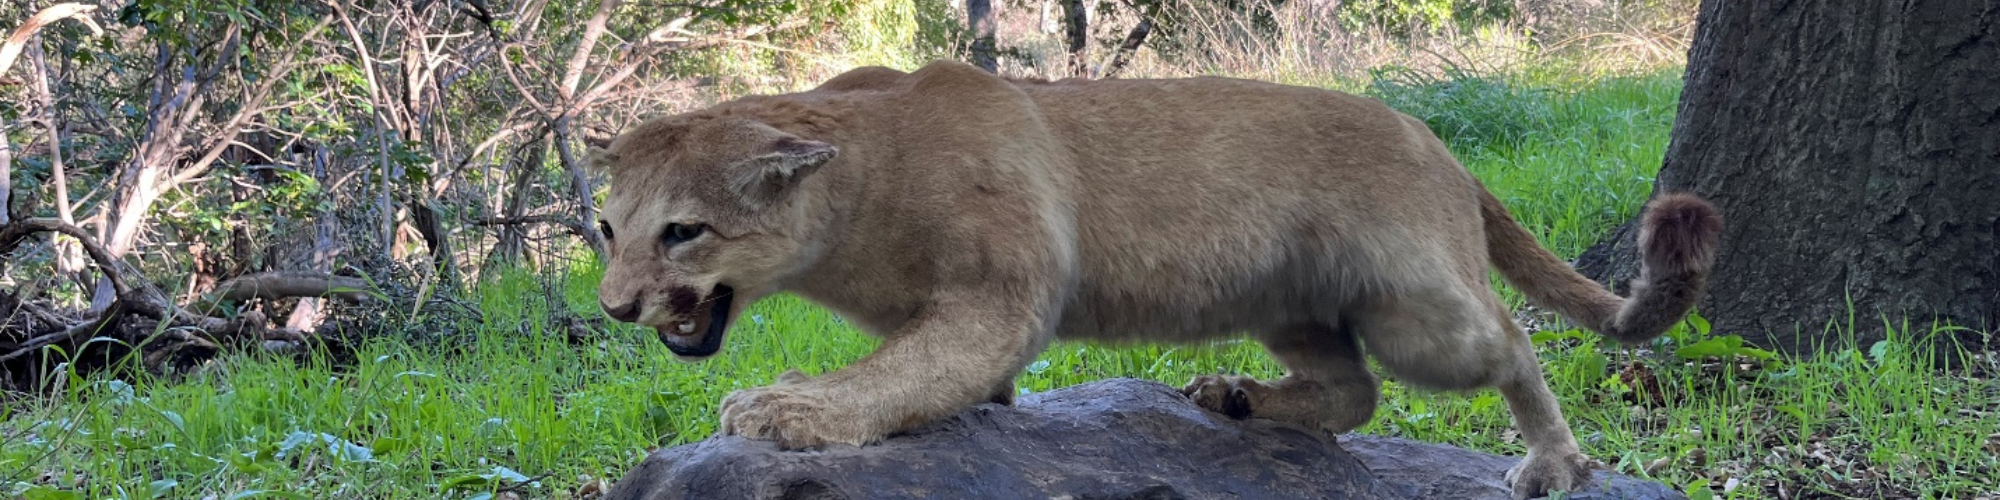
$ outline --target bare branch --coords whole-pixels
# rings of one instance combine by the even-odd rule
[[[234,114],[220,127],[217,136],[202,156],[171,177],[170,185],[186,182],[205,173],[229,146],[235,143],[236,133],[258,114],[273,108],[281,108],[290,106],[263,106],[277,83],[284,80],[287,75],[301,65],[297,57],[307,44],[301,43],[295,45],[293,51],[285,55],[277,68],[262,78],[262,83],[243,100],[239,111]],[[323,19],[305,34],[302,40],[310,40],[317,37],[319,33],[330,25],[332,19]]]
[[[75,238],[95,261],[113,287],[115,299],[95,318],[60,331],[31,339],[13,351],[0,356],[0,362],[10,361],[53,344],[98,331],[127,311],[168,323],[184,324],[211,334],[226,334],[265,340],[299,340],[305,337],[295,329],[284,328],[272,329],[263,314],[250,311],[233,320],[212,317],[175,306],[162,297],[149,283],[130,281],[137,273],[124,266],[82,229],[53,219],[36,218],[22,220],[0,227],[0,254],[10,252],[31,235],[42,232],[58,232]],[[354,301],[356,293],[364,298],[367,294],[353,290],[365,289],[365,283],[358,279],[301,273],[278,272],[247,276],[227,283],[222,295],[242,300],[251,297],[302,296],[316,288],[323,294]],[[178,340],[213,346],[207,340],[177,331],[174,335]]]
[[[1151,18],[1142,13],[1142,17],[1135,25],[1121,44],[1110,63],[1104,70],[1100,78],[1110,79],[1125,68],[1132,56],[1147,38],[1153,27]]]
[[[23,342],[14,350],[4,355],[0,355],[0,363],[9,362],[53,344],[67,341],[80,336],[91,336],[112,324],[118,313],[118,308],[114,306],[99,317],[50,333],[29,339]]]
[[[584,161],[572,148],[572,134],[573,118],[567,116],[557,119],[552,127],[555,134],[555,145],[559,155],[559,159],[571,177],[572,195],[577,198],[578,220],[587,221],[598,217],[597,211],[592,194],[590,179],[586,172]],[[585,223],[573,228],[599,256],[608,252],[608,244],[595,225]]]
[[[12,201],[11,197],[12,189],[11,180],[12,176],[13,148],[5,133],[5,124],[0,122],[0,226],[11,223]]]
[[[89,256],[94,260],[111,283],[116,296],[122,298],[130,296],[132,289],[118,260],[102,246],[98,244],[91,234],[82,229],[55,219],[41,218],[33,218],[19,220],[5,226],[0,226],[0,255],[10,252],[29,236],[40,232],[56,232],[70,236],[80,242]]]
[[[584,225],[571,218],[553,214],[542,214],[540,215],[528,215],[516,217],[490,217],[471,221],[470,224],[477,226],[504,226],[542,224],[556,224],[562,226],[570,233],[580,237],[584,235]]]
[[[606,76],[563,111],[566,115],[576,115],[603,101],[610,91],[636,73],[642,63],[653,60],[655,55],[664,51],[698,50],[733,43],[746,43],[744,39],[761,34],[801,28],[809,25],[802,21],[793,21],[771,26],[752,26],[730,33],[714,35],[704,35],[681,29],[691,18],[683,17],[670,22],[666,25],[651,32],[643,40],[643,45],[633,50],[634,54],[628,61]],[[777,49],[779,48],[751,43],[763,48]]]
[[[549,108],[538,99],[520,80],[513,70],[513,64],[503,63],[499,65],[510,84],[514,87],[530,107],[534,108],[539,113],[545,116],[549,115]],[[505,59],[504,51],[516,48],[511,44],[501,49],[503,53],[502,59]]]
[[[220,304],[242,302],[255,298],[269,300],[297,297],[332,297],[351,303],[363,302],[371,297],[369,283],[362,279],[309,271],[272,271],[241,276],[227,280],[217,286],[212,296],[193,308],[202,311],[211,311]]]
[[[622,2],[621,0],[602,0],[598,9],[586,23],[583,37],[579,42],[573,55],[568,61],[559,88],[560,96],[566,100],[573,100],[584,70],[588,67],[589,56],[606,30],[607,21],[611,14]]]
[[[65,164],[62,152],[63,136],[57,124],[54,90],[48,77],[50,72],[42,50],[37,46],[33,54],[36,67],[36,85],[44,114],[43,124],[48,134],[50,143],[49,156],[51,172],[51,180],[56,196],[56,207],[59,221],[70,224],[76,224],[70,205]],[[4,221],[5,217],[0,215],[0,221]]]
[[[501,127],[490,136],[479,143],[452,167],[439,175],[446,177],[456,175],[457,171],[470,164],[472,160],[490,148],[509,137],[526,132],[544,124],[538,121],[519,121]],[[509,116],[513,116],[517,113],[509,113]]]
[[[72,2],[51,6],[42,10],[17,27],[0,47],[0,74],[6,73],[30,38],[43,27],[60,20],[74,17],[88,26],[95,35],[103,32],[88,15],[96,10],[98,6]]]

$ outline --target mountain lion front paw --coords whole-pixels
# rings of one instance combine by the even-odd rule
[[[1527,457],[1507,472],[1505,478],[1513,490],[1513,498],[1520,500],[1548,496],[1551,491],[1559,490],[1567,492],[1574,492],[1586,485],[1592,474],[1588,458],[1575,452],[1564,454],[1538,454],[1531,451]]]
[[[811,391],[797,385],[787,384],[734,391],[721,404],[720,433],[754,439],[775,441],[781,449],[792,450],[817,448],[836,443],[860,446],[878,440],[882,434],[870,430],[869,420],[853,408],[827,397],[823,392]]]

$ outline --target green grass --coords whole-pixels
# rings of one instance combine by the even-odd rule
[[[629,328],[611,328],[578,345],[549,319],[564,313],[594,317],[595,267],[548,279],[557,293],[545,293],[543,279],[521,272],[502,273],[473,292],[482,315],[476,320],[432,312],[383,319],[408,323],[407,334],[370,338],[347,356],[313,355],[306,362],[265,354],[229,354],[184,377],[113,380],[101,376],[69,377],[53,396],[13,403],[0,432],[0,479],[27,498],[242,498],[263,496],[300,498],[477,498],[504,486],[532,498],[568,498],[585,483],[618,477],[650,449],[704,439],[714,430],[718,400],[732,390],[766,384],[789,367],[817,374],[846,365],[877,345],[824,311],[789,296],[754,304],[720,356],[698,365],[679,363],[655,339]],[[1557,330],[1539,334],[1544,367],[1587,454],[1629,474],[1647,475],[1694,492],[1719,492],[1731,477],[1741,481],[1728,497],[1771,498],[1779,484],[1793,497],[1819,490],[1860,496],[1967,497],[2000,490],[1988,436],[2000,430],[1995,384],[1988,379],[1944,374],[1909,338],[1807,358],[1757,361],[1755,350],[1730,349],[1698,328],[1681,328],[1643,354],[1607,347],[1592,334]],[[1526,224],[1562,255],[1573,256],[1607,229],[1637,211],[1663,153],[1679,87],[1675,73],[1604,80],[1578,88],[1545,88],[1528,79],[1380,80],[1365,91],[1426,120]],[[1105,347],[1063,343],[1051,347],[1018,381],[1024,391],[1043,391],[1107,377],[1135,377],[1179,385],[1194,375],[1219,372],[1274,376],[1281,372],[1254,343],[1221,342],[1209,345]],[[1500,453],[1521,454],[1504,404],[1492,390],[1459,395],[1413,392],[1390,379],[1378,417],[1360,432],[1399,435]],[[1666,400],[1648,405],[1618,373],[1633,362],[1651,368]]]

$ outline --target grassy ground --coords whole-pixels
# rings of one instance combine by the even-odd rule
[[[0,484],[27,498],[582,498],[638,462],[648,449],[703,439],[714,430],[716,403],[728,391],[769,383],[787,367],[817,373],[839,368],[876,345],[822,310],[785,296],[756,303],[719,357],[697,366],[679,363],[647,334],[616,327],[576,343],[561,311],[594,317],[596,269],[587,268],[547,281],[521,273],[502,275],[477,290],[479,319],[400,315],[383,321],[409,322],[408,334],[371,339],[346,356],[315,355],[307,362],[261,354],[228,356],[177,379],[71,377],[55,396],[12,403],[0,432]],[[1709,335],[1697,322],[1637,351],[1606,347],[1592,334],[1563,330],[1540,331],[1544,366],[1586,453],[1626,473],[1653,477],[1695,494],[1737,498],[1888,497],[1951,498],[1999,496],[2000,417],[1990,358],[1963,359],[1970,368],[1946,374],[1933,369],[1933,357],[1900,340],[1806,359],[1773,359]],[[1422,80],[1386,78],[1355,87],[1427,120],[1543,241],[1568,257],[1639,208],[1663,152],[1680,84],[1673,72],[1546,89],[1539,78]],[[1102,347],[1065,343],[1050,348],[1019,381],[1024,391],[1042,391],[1106,377],[1134,377],[1178,384],[1195,375],[1220,372],[1275,376],[1279,370],[1254,343],[1224,342],[1211,345]],[[1511,455],[1523,452],[1497,393],[1435,394],[1408,391],[1390,379],[1379,416],[1360,432],[1399,435]]]

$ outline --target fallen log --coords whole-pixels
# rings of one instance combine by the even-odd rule
[[[39,334],[25,330],[8,332],[18,339],[6,353],[0,353],[0,364],[12,362],[52,346],[75,346],[80,340],[109,335],[137,348],[150,347],[167,350],[189,347],[215,348],[225,342],[294,348],[310,342],[314,338],[294,328],[273,327],[265,314],[251,309],[228,319],[209,315],[221,305],[257,299],[273,300],[294,297],[326,297],[355,304],[373,299],[374,293],[365,279],[304,271],[277,271],[242,276],[226,281],[194,308],[181,307],[166,299],[151,282],[145,281],[136,270],[107,252],[89,233],[73,225],[49,218],[33,218],[0,225],[0,256],[11,252],[33,235],[50,231],[74,237],[113,288],[112,305],[93,317],[70,323],[61,329]],[[121,317],[136,316],[153,322],[159,328],[141,328],[122,333],[116,331]],[[51,319],[56,315],[29,310],[39,320]],[[6,325],[0,325],[0,330],[12,330]],[[155,344],[164,339],[171,345]]]
[[[207,297],[195,306],[196,310],[208,312],[223,304],[244,302],[253,299],[274,300],[299,297],[317,297],[334,298],[350,303],[360,303],[372,298],[370,284],[359,278],[308,271],[272,271],[241,276],[227,280],[218,285]]]

